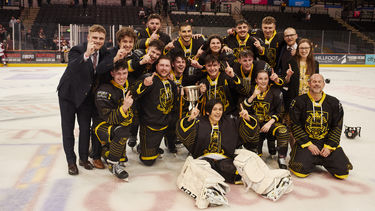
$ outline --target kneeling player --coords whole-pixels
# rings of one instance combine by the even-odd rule
[[[103,148],[103,154],[109,166],[109,170],[116,176],[121,179],[127,179],[128,174],[125,170],[123,165],[119,162],[121,158],[125,158],[126,143],[129,136],[130,136],[129,125],[132,123],[133,113],[130,107],[133,103],[133,100],[129,90],[129,84],[127,79],[128,73],[128,63],[124,60],[120,60],[115,64],[114,68],[111,72],[112,80],[108,83],[101,85],[96,92],[95,97],[95,101],[98,113],[98,116],[95,116],[93,125],[94,133],[102,144]]]
[[[289,112],[292,123],[292,132],[296,142],[293,146],[289,167],[294,174],[299,177],[306,177],[313,171],[316,165],[322,165],[335,177],[339,179],[343,179],[347,177],[350,171],[353,167],[340,145],[340,138],[343,122],[343,110],[340,102],[334,97],[325,94],[323,91],[325,84],[323,76],[319,74],[313,74],[309,80],[309,92],[295,98],[292,102]]]
[[[186,147],[192,156],[187,159],[181,172],[177,180],[177,184],[179,188],[191,196],[196,199],[196,205],[200,208],[205,208],[211,205],[218,205],[227,204],[226,193],[229,189],[224,181],[237,184],[243,182],[248,189],[251,188],[257,193],[269,199],[276,200],[283,194],[291,191],[291,183],[289,171],[280,169],[276,170],[270,170],[257,154],[244,149],[235,150],[245,141],[256,140],[259,128],[256,119],[248,114],[247,111],[242,109],[240,113],[240,119],[232,118],[228,115],[223,115],[224,110],[223,105],[219,100],[209,100],[206,106],[207,116],[198,118],[199,111],[196,107],[191,111],[191,115],[180,120],[176,131],[177,135]]]

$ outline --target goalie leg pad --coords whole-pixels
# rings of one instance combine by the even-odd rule
[[[263,161],[257,154],[252,152],[245,149],[239,149],[234,153],[238,154],[235,158],[233,162],[242,178],[244,184],[247,189],[251,189],[265,197],[275,201],[281,197],[285,193],[289,193],[292,189],[292,183],[289,171],[283,169],[279,169],[271,170],[268,167]]]
[[[190,155],[186,160],[180,174],[177,179],[177,184],[178,188],[186,193],[196,200],[196,206],[201,209],[211,206],[228,205],[227,197],[226,199],[225,195],[229,190],[229,186],[224,182],[225,180],[222,176],[212,169],[210,165],[207,161],[203,160],[193,159]]]

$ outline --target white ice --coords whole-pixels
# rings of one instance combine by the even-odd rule
[[[0,202],[0,211],[27,210],[146,210],[154,211],[163,210],[196,210],[193,199],[176,188],[176,178],[187,155],[187,151],[181,147],[177,156],[167,153],[151,167],[146,167],[139,162],[137,154],[128,148],[129,161],[126,168],[130,175],[128,183],[117,179],[106,170],[96,169],[89,171],[79,167],[79,176],[68,176],[65,155],[62,148],[60,120],[56,87],[65,68],[38,68],[0,67]],[[321,72],[330,80],[325,89],[326,93],[335,96],[342,101],[345,113],[344,125],[362,127],[361,136],[354,139],[348,139],[342,134],[341,145],[354,167],[346,181],[332,178],[323,168],[317,168],[318,171],[303,179],[293,176],[294,191],[284,196],[276,203],[258,196],[253,192],[245,192],[244,187],[237,185],[230,185],[231,190],[228,194],[229,206],[210,208],[208,210],[308,210],[339,210],[343,211],[362,210],[368,211],[375,209],[375,143],[371,135],[375,130],[375,68],[337,68],[321,68]],[[263,158],[272,169],[277,167],[276,161],[269,158],[265,146]]]

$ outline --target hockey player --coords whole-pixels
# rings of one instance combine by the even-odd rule
[[[177,87],[172,80],[167,79],[170,73],[171,67],[171,61],[169,57],[162,55],[156,63],[156,72],[146,78],[142,81],[137,82],[134,87],[134,95],[138,101],[139,105],[140,127],[140,159],[145,165],[149,166],[153,165],[156,159],[163,153],[159,147],[162,139],[166,134],[166,129],[167,129],[171,119],[171,114],[173,109],[177,109]]]
[[[7,64],[6,61],[5,48],[6,50],[6,43],[5,41],[3,42],[0,41],[0,60],[3,64],[5,66]]]
[[[307,177],[314,169],[316,165],[323,165],[328,171],[333,176],[339,179],[343,179],[347,177],[350,171],[353,167],[340,145],[340,139],[343,123],[343,109],[339,100],[332,96],[325,94],[323,90],[325,83],[323,76],[319,74],[312,74],[308,83],[310,88],[308,93],[297,97],[292,101],[290,110],[290,117],[292,121],[292,129],[293,135],[296,140],[291,153],[291,157],[289,165],[290,170],[298,177]]]
[[[136,34],[132,28],[126,27],[122,27],[116,34],[117,46],[109,50],[111,56],[105,57],[106,68],[112,70],[114,69],[114,65],[118,62],[124,60],[129,64],[127,71],[131,65],[131,61],[136,59],[137,55],[134,53],[133,49],[136,39]],[[95,134],[92,134],[92,150],[90,155],[93,159],[93,164],[95,168],[103,169],[104,166],[101,160],[101,150],[102,152],[101,144],[96,138]],[[138,132],[137,128],[138,124],[136,113],[134,113],[135,115],[133,119],[133,130],[130,130],[135,134],[132,139],[128,140],[128,144],[133,140],[135,143],[137,132]],[[107,71],[107,73],[100,75],[101,84],[105,83],[109,83],[113,77],[111,73]],[[130,84],[133,82],[127,77]],[[121,158],[121,161],[124,161],[124,158]]]
[[[137,48],[142,49],[147,49],[149,46],[150,42],[154,41],[155,40],[160,40],[166,45],[171,42],[170,36],[160,31],[162,18],[159,14],[150,14],[147,19],[146,28],[138,33],[138,38],[139,40],[137,44]]]
[[[217,57],[213,55],[209,54],[205,60],[205,64],[207,72],[206,78],[203,78],[200,84],[201,88],[200,91],[204,94],[202,100],[202,109],[204,112],[205,103],[212,99],[219,99],[224,106],[224,114],[234,114],[236,110],[236,103],[232,97],[232,92],[237,92],[241,94],[246,94],[246,91],[241,83],[241,81],[238,76],[234,73],[233,68],[230,67],[228,63],[226,63],[225,73],[220,72],[220,64]]]
[[[240,185],[241,180],[248,189],[252,189],[257,193],[269,199],[276,200],[283,194],[291,191],[291,184],[290,173],[286,170],[270,170],[256,153],[244,149],[235,150],[246,141],[255,141],[259,129],[255,118],[248,114],[246,110],[242,109],[238,119],[232,117],[224,114],[224,106],[219,100],[215,99],[209,101],[206,106],[206,116],[198,117],[200,112],[197,107],[191,111],[191,115],[180,120],[177,126],[177,135],[191,154],[187,159],[177,180],[177,184],[178,188],[187,193],[195,199],[197,208],[206,208],[209,206],[228,204],[225,195],[230,189],[223,181]]]
[[[253,34],[252,35],[256,37],[261,43],[265,48],[265,54],[260,56],[260,60],[261,59],[267,62],[270,66],[276,70],[277,70],[276,66],[277,60],[279,57],[281,46],[285,44],[284,40],[283,35],[282,33],[277,33],[276,28],[276,20],[273,16],[268,16],[262,19],[262,31],[257,31]],[[280,72],[276,74],[280,75]]]
[[[126,144],[127,140],[130,135],[130,129],[129,125],[132,123],[133,113],[131,108],[133,101],[129,87],[129,83],[127,79],[128,75],[128,66],[126,60],[119,60],[115,65],[113,70],[110,72],[113,79],[108,83],[102,84],[97,90],[95,96],[95,103],[98,111],[98,115],[94,117],[93,130],[96,137],[101,143],[103,147],[102,153],[108,165],[110,172],[120,179],[128,179],[128,174],[125,170],[123,165],[119,162],[121,158],[126,158]]]
[[[204,65],[206,56],[210,54],[215,56],[218,57],[221,67],[224,70],[226,66],[226,62],[228,62],[230,66],[233,66],[236,59],[237,58],[233,55],[232,50],[226,51],[223,39],[219,35],[215,34],[214,34],[210,36],[209,35],[208,39],[202,47],[201,55],[200,56],[200,51],[198,51],[197,57],[199,56],[199,58],[198,62],[202,65]]]
[[[251,91],[252,95],[244,101],[244,105],[249,109],[251,113],[256,115],[258,119],[260,128],[260,136],[258,148],[258,153],[262,155],[262,150],[264,137],[269,136],[274,136],[277,140],[278,162],[280,168],[285,169],[287,168],[285,159],[287,154],[289,139],[289,135],[286,127],[281,122],[281,118],[283,114],[284,110],[281,92],[279,88],[269,84],[269,72],[260,69],[256,75],[256,84]]]
[[[189,59],[197,59],[195,57],[200,47],[201,47],[204,42],[204,38],[201,36],[194,38],[193,39],[192,27],[191,23],[183,22],[185,23],[180,24],[179,27],[179,38],[175,41],[173,43],[173,49],[170,49],[172,50],[165,52],[172,56],[178,52],[183,52],[185,57]]]
[[[233,53],[236,57],[238,60],[239,53],[244,50],[249,50],[255,53],[254,57],[257,58],[261,55],[264,55],[265,51],[265,48],[263,47],[258,39],[254,37],[249,34],[249,23],[245,20],[240,20],[236,22],[235,31],[235,32],[225,38],[224,41],[225,45],[232,49]]]

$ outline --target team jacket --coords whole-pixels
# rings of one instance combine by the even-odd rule
[[[263,32],[260,30],[252,33],[252,35],[258,38],[259,39],[262,46],[265,47],[265,53],[264,55],[260,55],[260,59],[261,59],[267,62],[272,68],[276,69],[276,64],[278,60],[280,53],[281,47],[285,42],[282,33],[278,33],[275,31],[273,35],[269,40],[265,39]]]
[[[147,49],[149,45],[150,41],[149,37],[150,38],[152,34],[148,27],[147,28],[142,30],[137,34],[138,36],[137,49]],[[164,45],[166,45],[171,41],[170,36],[164,33],[159,30],[159,32],[157,33],[159,36],[159,40],[163,41]]]
[[[232,114],[236,109],[236,100],[232,97],[232,93],[246,94],[246,90],[242,84],[240,78],[236,75],[231,79],[226,73],[220,72],[215,80],[211,80],[208,74],[203,80],[202,78],[201,83],[205,84],[207,89],[202,99],[202,110],[205,115],[204,107],[207,101],[211,99],[218,99],[223,103],[224,107],[224,114]]]
[[[284,112],[284,110],[282,94],[279,88],[271,85],[272,86],[269,86],[267,90],[259,95],[250,103],[248,103],[247,98],[244,102],[244,106],[249,110],[249,113],[254,114],[256,115],[259,121],[259,125],[267,122],[272,119],[271,118],[275,119],[275,122],[281,122],[281,118]],[[256,84],[252,89],[251,94],[257,86]]]
[[[224,44],[226,45],[233,50],[234,57],[235,56],[238,60],[239,54],[242,50],[251,50],[254,54],[254,60],[265,53],[263,51],[261,55],[259,53],[259,51],[254,45],[255,40],[254,37],[249,34],[246,35],[248,36],[244,39],[246,40],[240,40],[239,36],[235,33],[236,34],[230,35],[224,38]]]
[[[214,159],[218,156],[222,158],[228,157],[229,158],[234,158],[234,150],[237,148],[248,140],[253,139],[258,132],[257,120],[253,117],[251,117],[249,122],[241,118],[233,118],[224,115],[216,126],[211,125],[208,117],[201,117],[189,122],[187,117],[183,118],[177,123],[176,134],[179,140],[181,140],[190,153],[192,154],[193,158],[197,158],[201,156],[215,156]]]
[[[202,37],[200,37],[196,39],[192,38],[189,46],[184,46],[180,38],[173,42],[174,48],[164,53],[170,55],[172,55],[170,56],[176,55],[179,53],[183,53],[183,55],[187,58],[194,59],[199,49],[202,45],[204,42],[204,38]]]
[[[150,86],[145,86],[142,80],[137,81],[132,89],[133,97],[138,100],[139,106],[139,114],[141,123],[153,130],[161,130],[167,128],[168,124],[171,119],[170,113],[171,115],[172,110],[177,109],[177,87],[172,80],[165,79],[161,79],[157,74],[153,79],[153,84]]]
[[[127,126],[132,123],[133,112],[130,108],[125,113],[121,107],[123,103],[124,97],[129,89],[129,84],[127,80],[125,87],[118,84],[112,80],[110,83],[102,84],[97,90],[95,96],[95,103],[97,110],[97,115],[94,116],[94,123],[95,127],[99,124],[107,123],[113,125],[118,125]]]
[[[343,122],[343,116],[344,114],[342,106],[338,99],[324,93],[321,99],[316,103],[309,93],[297,97],[292,101],[289,112],[292,123],[292,132],[296,142],[303,147],[311,146],[312,140],[318,140],[323,142],[324,146],[334,150],[339,146]]]

